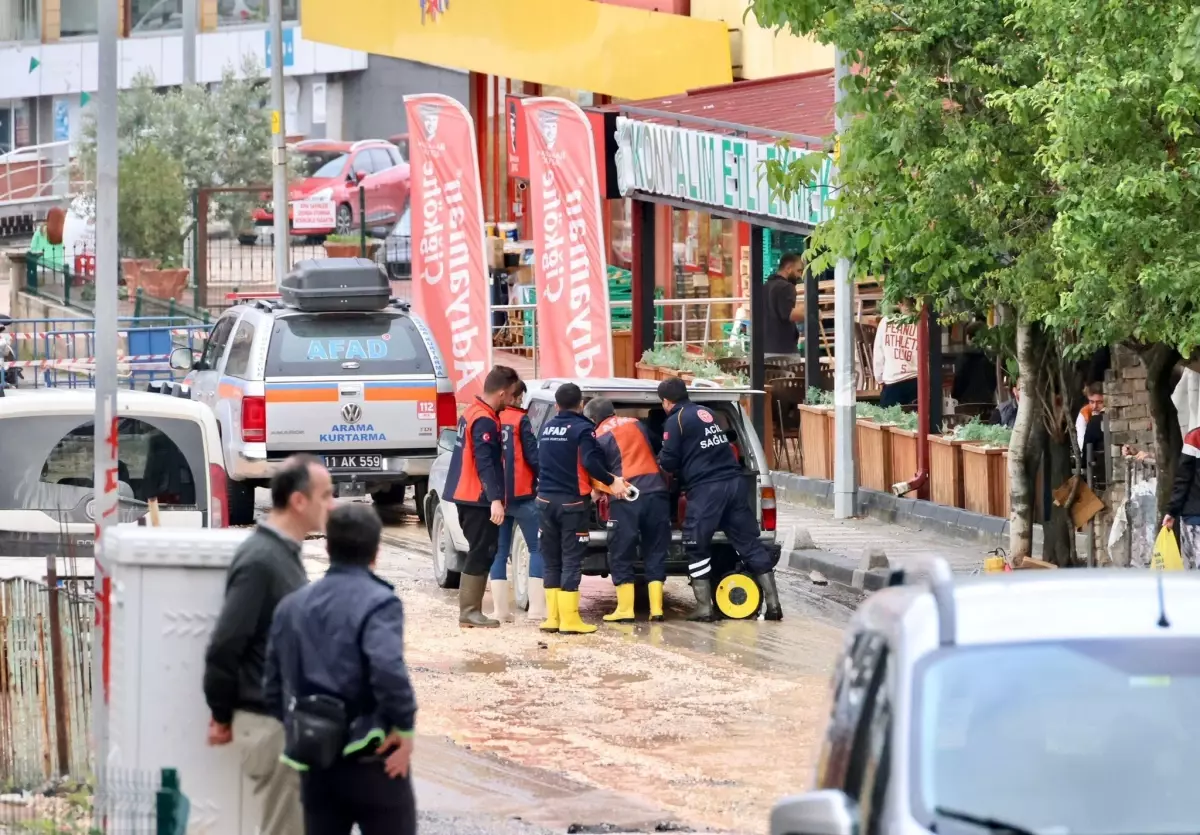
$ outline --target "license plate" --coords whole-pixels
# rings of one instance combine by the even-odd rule
[[[383,459],[381,455],[375,454],[341,454],[324,456],[325,467],[330,470],[381,470],[383,465]]]

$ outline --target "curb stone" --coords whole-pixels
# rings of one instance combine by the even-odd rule
[[[876,591],[887,586],[890,571],[880,570],[865,570],[860,568],[857,561],[842,555],[818,549],[792,550],[788,555],[788,564],[790,568],[806,573],[817,571],[824,575],[830,582],[865,592]]]

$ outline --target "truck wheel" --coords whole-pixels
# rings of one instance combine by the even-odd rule
[[[516,607],[521,610],[529,610],[529,591],[530,557],[529,548],[519,525],[514,523],[510,556],[512,586]]]
[[[451,563],[457,565],[461,564],[460,554],[455,547],[449,532],[446,527],[442,509],[440,505],[434,510],[431,532],[433,549],[435,580],[438,586],[444,589],[458,589],[460,582],[460,572],[450,568]]]
[[[226,490],[229,521],[229,526],[243,526],[252,524],[254,520],[255,504],[255,483],[248,481],[236,481],[227,477]]]
[[[372,492],[371,496],[377,513],[384,524],[391,525],[401,524],[403,517],[403,503],[406,489],[404,485],[390,487],[384,490]]]
[[[413,485],[414,493],[414,501],[418,519],[422,525],[428,525],[427,513],[425,505],[428,489],[428,480],[424,480],[415,481]]]

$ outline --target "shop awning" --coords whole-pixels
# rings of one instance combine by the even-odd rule
[[[632,118],[651,123],[672,123],[669,114],[741,126],[750,138],[769,138],[776,133],[800,135],[824,140],[834,134],[834,71],[830,69],[757,81],[746,81],[692,90],[683,94],[611,105],[604,109],[616,111],[629,110]],[[684,119],[674,123],[702,128],[701,122]],[[766,133],[755,135],[753,128],[762,129]],[[715,125],[703,129],[721,132]],[[646,111],[653,111],[661,115],[652,115]]]
[[[661,96],[700,86],[728,83],[732,78],[729,36],[725,23],[580,0],[306,0],[301,5],[301,21],[306,39],[360,51],[543,84],[632,99]]]

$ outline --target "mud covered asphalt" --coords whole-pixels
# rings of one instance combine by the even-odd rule
[[[435,586],[428,534],[413,518],[411,523],[387,528],[376,572],[394,584],[407,612],[406,650],[419,701],[416,777],[424,834],[699,831],[763,833],[773,801],[809,786],[826,717],[830,671],[856,597],[832,586],[815,587],[805,575],[781,568],[778,579],[786,620],[690,624],[682,619],[692,598],[685,580],[671,580],[666,587],[667,623],[605,626],[591,636],[546,635],[524,618],[495,630],[461,630],[457,624],[457,593]],[[585,578],[581,609],[585,619],[596,623],[613,605],[613,587],[608,579]],[[321,539],[304,548],[311,576],[319,576],[326,566]]]

